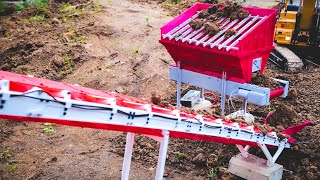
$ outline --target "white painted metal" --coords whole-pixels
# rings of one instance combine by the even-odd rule
[[[244,36],[245,37],[250,31],[251,33],[251,30],[258,26],[260,23],[261,22],[267,17],[263,17],[259,20],[261,21],[259,21],[248,30],[239,37],[239,40],[242,40]]]
[[[233,28],[234,29],[236,29],[246,22],[252,17],[250,16],[248,16],[248,17],[244,19]],[[207,41],[207,42],[203,44],[203,47],[206,47],[208,45],[218,37],[218,35],[216,35],[214,36]]]
[[[155,180],[162,180],[163,178],[164,171],[166,159],[167,152],[169,140],[169,131],[167,130],[163,130],[163,138],[161,142],[160,143],[159,157],[158,158],[157,168]]]
[[[221,31],[212,37],[207,41],[203,43],[203,47],[205,47],[212,42],[217,38],[221,36],[224,32]],[[232,21],[226,28],[227,29],[231,27],[233,24],[234,26],[235,21],[236,22],[238,21],[236,20]],[[229,19],[228,22],[230,21]]]
[[[184,83],[190,84],[198,87],[207,89],[214,92],[221,94],[223,93],[222,84],[222,79],[214,77],[182,69],[181,70],[179,69],[175,67],[171,66],[170,68],[169,75],[170,79],[175,80],[181,79],[181,82]],[[243,83],[245,84],[243,84],[227,80],[226,83],[226,95],[231,95],[232,92],[237,91],[245,92],[245,96],[241,96],[242,98],[246,98],[248,101],[248,103],[264,106],[269,104],[270,90],[269,88],[260,87],[255,85]],[[181,71],[181,75],[180,76],[180,71]]]
[[[204,29],[204,26],[201,27],[201,28],[193,32],[186,37],[182,39],[182,42],[184,42],[188,40],[189,40],[190,43],[191,38],[192,38]],[[224,20],[226,19],[224,18],[222,18],[217,22],[220,23]]]
[[[201,12],[199,12],[193,16],[185,21],[181,24],[176,27],[166,34],[161,35],[164,37],[162,38],[166,38],[170,36],[175,32],[189,23],[189,22],[198,17],[198,14]]]
[[[236,20],[232,21],[229,25],[217,34],[215,36],[219,37],[220,36],[224,34],[224,33],[238,22],[237,18]],[[221,42],[224,37],[223,35],[221,38],[220,38],[212,44],[209,46],[212,48],[216,45],[217,45]]]
[[[196,45],[197,47],[200,43],[201,44],[211,36],[207,35],[205,36],[200,40],[197,42],[196,41]],[[221,29],[231,21],[229,19],[225,21],[220,27]]]
[[[180,67],[180,62],[177,62],[177,67],[179,71],[178,73],[177,84],[177,107],[181,107],[180,98],[181,100],[181,88],[182,80],[181,82],[182,75],[182,71]]]
[[[234,35],[228,38],[223,44],[218,47],[218,49],[222,49],[220,48],[224,47],[230,42],[237,36],[238,36],[238,33],[235,34],[237,35]],[[248,16],[248,17],[244,19],[234,27],[232,29],[236,30],[249,20],[252,16]]]
[[[221,97],[221,114],[224,115],[225,108],[226,92],[226,86],[227,82],[226,77],[226,72],[223,72],[222,76],[221,85],[222,90]]]
[[[189,44],[190,44],[197,41],[198,37],[199,38],[204,34],[206,33],[203,32],[201,32],[194,37],[188,40]]]
[[[239,150],[241,153],[243,157],[247,158],[249,153],[248,152],[245,148],[244,149],[242,145],[238,145],[238,143],[236,146]]]
[[[255,28],[258,24],[260,24],[265,17],[261,17],[263,18],[259,20],[261,21],[259,21],[253,26],[243,34],[236,40],[232,43],[229,46],[226,50],[228,51],[232,48],[230,47],[234,47],[247,33],[251,31],[251,29]],[[249,27],[249,25],[253,24],[258,18],[254,17],[256,18],[253,19],[247,24],[238,31],[236,35],[238,35],[244,31],[245,29]]]
[[[193,37],[205,28],[204,27],[203,25],[201,28],[193,32],[186,37],[182,39],[182,42],[185,42],[187,40],[191,40],[189,39]]]
[[[128,180],[130,175],[130,168],[132,156],[133,147],[134,141],[134,137],[135,135],[136,134],[128,132],[130,133],[127,133],[126,143],[125,150],[124,161],[123,159],[122,173],[121,180]]]
[[[244,149],[244,150],[248,152],[250,148],[249,144],[248,146],[247,144]]]
[[[190,27],[190,28],[179,36],[175,38],[175,41],[178,41],[183,38],[191,32],[192,32],[193,29]]]
[[[284,85],[284,92],[282,96],[280,96],[280,97],[284,98],[288,96],[289,86],[289,82],[284,80],[273,78],[272,79],[279,82]]]
[[[274,165],[275,162],[283,150],[285,148],[282,145],[278,146],[278,149],[274,155],[274,156],[271,155],[266,145],[264,144],[258,143],[258,145],[262,150],[266,157],[268,161],[267,160],[267,164],[270,168],[270,166]]]
[[[223,22],[224,23],[220,26],[223,30],[214,36],[210,38],[211,37],[203,32],[204,26],[194,32],[188,23],[197,17],[199,12],[187,20],[166,34],[162,34],[163,38],[167,38],[171,39],[175,38],[175,41],[180,41],[184,42],[188,40],[189,44],[193,43],[197,46],[201,44],[205,47],[209,45],[212,48],[218,45],[218,49],[226,48],[228,51],[232,49],[237,50],[240,48],[236,47],[235,46],[243,37],[260,23],[265,17],[254,16],[250,15],[246,18],[240,21],[236,19],[230,23],[230,19],[223,21],[227,18],[222,18],[217,22],[219,23]],[[241,27],[241,29],[234,35],[225,40],[226,39],[223,35],[227,30],[231,28],[236,30]],[[241,35],[247,28],[251,28]],[[256,24],[251,27],[250,26],[256,22]],[[224,28],[223,27],[229,25]],[[241,36],[238,38],[236,37]],[[215,39],[220,38],[217,40]],[[221,44],[219,43],[224,42]],[[227,44],[232,43],[229,45]]]
[[[252,63],[252,72],[255,72],[261,70],[262,58],[260,57],[255,59],[254,59]]]
[[[171,39],[181,36],[183,32],[187,30],[188,28],[192,28],[191,27],[190,25],[187,25],[181,29],[173,34],[174,35],[169,36],[169,40],[173,40]]]
[[[170,115],[134,109],[112,105],[106,105],[75,100],[71,100],[72,107],[68,109],[66,114],[64,114],[65,102],[63,98],[53,98],[45,92],[34,91],[27,94],[9,91],[10,97],[3,105],[0,109],[0,114],[15,116],[38,118],[54,119],[58,121],[62,120],[82,122],[97,123],[109,125],[116,125],[140,127],[144,128],[166,130],[202,135],[211,136],[241,140],[248,142],[259,143],[275,146],[284,145],[287,149],[291,145],[285,140],[281,140],[273,133],[264,136],[264,135],[248,130],[240,129],[238,123],[234,123],[234,126],[221,124],[222,120],[221,119],[216,122],[208,122],[204,121],[201,123],[199,119],[191,118],[181,118],[177,115]],[[0,93],[4,95],[3,89],[1,88]],[[87,108],[77,108],[80,106],[84,106]],[[113,109],[117,109],[117,111],[113,111]],[[132,115],[134,111],[135,116]]]

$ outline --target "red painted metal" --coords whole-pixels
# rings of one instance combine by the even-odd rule
[[[274,99],[282,95],[283,95],[284,91],[284,88],[279,88],[270,92],[270,100]]]
[[[277,9],[269,9],[246,7],[244,9],[248,10],[250,14],[254,16],[265,17],[264,19],[260,21],[258,25],[253,24],[247,28],[241,35],[245,34],[235,46],[239,50],[231,49],[228,52],[225,47],[219,50],[216,46],[212,49],[208,46],[204,47],[201,45],[197,45],[194,43],[189,44],[188,42],[176,41],[174,38],[170,40],[162,36],[160,41],[166,48],[175,62],[179,62],[182,69],[190,70],[196,72],[221,78],[223,72],[227,72],[227,79],[233,81],[243,83],[250,82],[252,77],[252,65],[253,59],[262,57],[262,61],[260,73],[262,74],[266,66],[270,52],[274,49],[273,42],[274,30],[275,28]],[[181,24],[201,10],[207,9],[213,4],[197,3],[189,9],[161,28],[161,34],[163,35],[169,32],[179,25]]]
[[[9,90],[23,93],[35,87],[41,88],[55,97],[62,97],[62,91],[66,90],[70,91],[71,99],[87,102],[91,102],[110,105],[115,100],[116,105],[122,107],[126,107],[134,109],[141,110],[148,112],[145,105],[151,105],[151,111],[154,113],[160,113],[164,115],[168,115],[182,118],[185,117],[197,119],[195,114],[183,111],[179,111],[150,104],[149,101],[124,95],[82,87],[79,86],[32,77],[1,71],[0,72],[0,80],[10,80]],[[100,129],[112,130],[126,132],[130,132],[158,136],[162,136],[161,129],[154,129],[139,127],[120,125],[105,124],[89,122],[81,122],[76,120],[54,119],[40,117],[18,116],[0,114],[0,119],[8,119],[24,121],[47,122],[66,125],[91,128]],[[170,131],[170,137],[179,138],[183,138],[207,141],[221,142],[222,143],[247,145],[256,146],[257,144],[248,141],[202,135],[184,132]],[[235,123],[228,120],[221,120],[208,116],[204,116],[203,121],[235,127],[239,126],[239,128],[247,131],[251,131],[251,128],[247,124]],[[285,131],[289,135],[295,134],[296,130],[301,129],[301,125],[297,127],[294,127]],[[260,129],[254,128],[254,132],[261,133]]]

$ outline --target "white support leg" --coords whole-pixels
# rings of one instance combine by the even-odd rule
[[[250,148],[249,144],[248,146],[247,144],[244,149],[244,150],[248,152],[248,151]]]
[[[248,156],[248,151],[250,147],[250,146],[247,145],[244,149],[242,145],[237,145],[239,144],[236,145],[239,150],[241,153],[243,157],[247,158]]]
[[[278,149],[274,155],[274,156],[271,155],[265,144],[262,144],[258,143],[258,145],[262,150],[268,160],[267,162],[267,166],[272,167],[270,166],[274,165],[275,162],[281,153],[283,151],[284,147],[283,145],[278,147]]]
[[[169,139],[169,131],[167,130],[163,130],[163,138],[161,143],[160,141],[160,148],[158,160],[156,175],[155,180],[162,180],[163,178],[163,177],[165,166],[167,152]]]
[[[181,107],[180,98],[181,100],[181,91],[182,75],[182,71],[180,66],[180,62],[178,60],[177,65],[177,67],[179,70],[177,84],[177,107]]]
[[[201,88],[201,91],[200,96],[203,102],[204,99],[205,101],[204,92],[205,94],[205,89],[203,88]]]
[[[221,100],[221,115],[224,115],[225,111],[225,107],[226,93],[226,72],[223,72],[222,77],[222,82],[221,80],[222,84],[222,85],[221,89],[222,87]]]
[[[243,115],[245,115],[247,112],[247,101],[248,103],[247,99],[243,99],[243,103],[242,107],[243,111]]]
[[[128,133],[127,134],[126,143],[124,159],[123,161],[122,174],[121,180],[128,180],[129,178],[130,172],[130,168],[132,156],[132,152],[133,148],[135,134],[130,132]]]

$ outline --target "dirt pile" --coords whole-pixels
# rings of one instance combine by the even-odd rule
[[[262,75],[258,74],[256,74],[252,77],[251,82],[251,83],[262,87],[266,87],[268,88],[275,89],[281,87],[282,87],[280,82],[279,84],[279,82],[272,79],[263,74]]]
[[[102,6],[99,6],[87,1],[72,0],[62,4],[56,1],[51,1],[43,7],[25,9],[24,11],[18,12],[8,15],[2,15],[0,20],[1,28],[0,54],[2,54],[0,68],[2,70],[17,72],[23,74],[31,74],[40,77],[45,77],[54,80],[60,80],[67,75],[71,73],[84,62],[91,58],[85,52],[84,45],[89,34],[98,30],[102,35],[107,29],[93,27],[94,21],[93,17],[90,13],[103,10]]]
[[[211,7],[206,10],[202,10],[198,15],[198,19],[199,18],[203,20],[195,19],[197,20],[192,20],[189,24],[192,28],[196,30],[201,28],[201,24],[205,26],[204,32],[208,34],[209,36],[213,36],[218,33],[221,29],[219,23],[216,21],[222,17],[229,18],[232,20],[241,19],[243,19],[249,16],[249,12],[248,11],[243,9],[241,5],[240,5],[235,1],[230,1],[226,0],[222,5],[221,3],[222,8],[218,8],[219,5],[215,5]],[[236,34],[236,30],[230,29],[225,33],[225,37],[230,37],[235,34]]]

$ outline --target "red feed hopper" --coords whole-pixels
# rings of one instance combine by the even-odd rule
[[[212,6],[213,4],[197,3],[179,16],[161,28],[161,38],[160,42],[164,45],[176,63],[180,61],[180,68],[221,78],[223,72],[226,72],[228,80],[242,83],[251,82],[252,70],[253,59],[262,58],[260,73],[263,73],[265,67],[269,56],[274,47],[273,44],[274,31],[275,27],[277,10],[273,9],[254,8],[250,7],[244,7],[250,14],[247,18],[243,19],[231,20],[228,18],[222,18],[218,20],[221,30],[217,35],[210,36],[203,32],[204,27],[196,30],[190,27],[189,22],[194,19],[196,19],[199,12]],[[238,33],[228,38],[224,37],[224,32],[229,29],[234,29]]]

